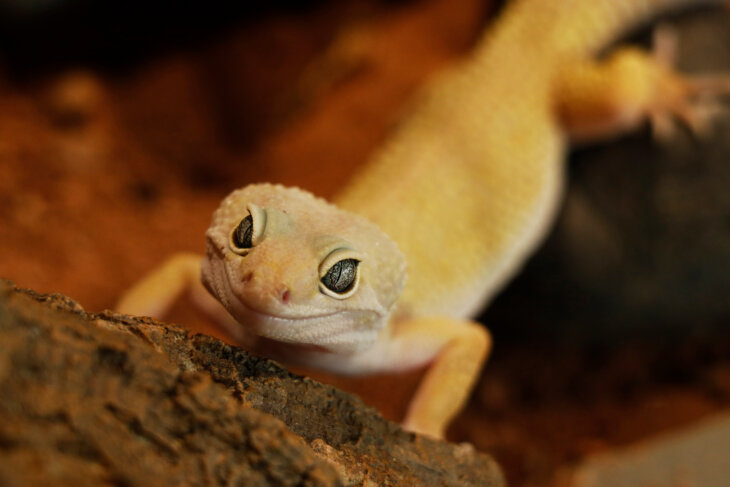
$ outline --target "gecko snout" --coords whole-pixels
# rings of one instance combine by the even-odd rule
[[[284,304],[288,304],[290,300],[291,296],[290,290],[288,286],[284,284],[274,287],[270,287],[268,291],[261,289],[260,282],[259,283],[259,288],[258,292],[262,294],[267,294],[279,300]],[[242,275],[240,280],[241,284],[247,287],[252,291],[251,287],[256,280],[256,276],[254,271],[249,271]]]

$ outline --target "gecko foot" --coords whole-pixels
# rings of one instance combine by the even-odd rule
[[[695,137],[702,139],[711,136],[714,119],[728,112],[727,106],[720,98],[730,94],[730,73],[701,75],[684,75],[675,71],[674,67],[676,63],[678,39],[675,30],[664,25],[655,28],[654,35],[653,59],[657,65],[656,94],[655,102],[648,112],[654,137],[658,140],[668,140],[674,137],[679,123],[687,127]]]

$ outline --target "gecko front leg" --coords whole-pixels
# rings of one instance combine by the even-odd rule
[[[442,439],[447,426],[464,406],[491,348],[491,336],[484,326],[474,322],[443,317],[421,317],[397,322],[393,328],[393,332],[372,349],[360,354],[361,359],[355,359],[347,372],[356,374],[379,371],[405,370],[430,362],[424,377],[410,404],[402,425],[405,429]],[[196,305],[209,316],[231,332],[240,327],[203,285],[200,280],[202,255],[181,252],[172,256],[126,292],[115,307],[120,313],[162,317],[181,296],[188,294]],[[302,362],[302,357],[280,357],[293,362]],[[343,367],[333,364],[322,364],[324,368],[337,369]],[[346,362],[347,358],[331,357],[338,361]]]
[[[116,311],[122,313],[149,316],[158,318],[164,315],[178,298],[185,293],[191,291],[196,293],[205,292],[200,281],[200,273],[202,256],[191,253],[177,253],[172,256],[124,293],[115,306]]]
[[[239,327],[233,324],[234,320],[217,300],[206,290],[201,281],[201,264],[204,256],[193,253],[177,253],[170,257],[124,293],[115,306],[115,310],[121,313],[135,315],[148,316],[160,319],[171,309],[177,299],[187,295],[197,308],[236,337]]]
[[[437,351],[410,405],[403,423],[405,429],[439,438],[443,438],[447,426],[465,405],[491,348],[491,337],[487,329],[477,323],[446,318],[419,318],[398,324],[393,340],[406,351],[410,348],[433,350]]]
[[[491,335],[484,326],[475,322],[446,317],[424,317],[396,320],[381,335],[373,347],[345,356],[317,351],[301,354],[296,358],[298,364],[345,375],[360,375],[401,372],[427,366],[424,376],[410,403],[402,425],[404,429],[442,439],[450,422],[465,406],[491,348]]]

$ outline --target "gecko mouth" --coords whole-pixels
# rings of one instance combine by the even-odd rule
[[[261,310],[240,299],[236,300],[240,303],[242,308],[249,314],[263,318],[271,318],[281,320],[295,321],[326,318],[343,312],[345,310],[338,310],[330,312],[324,312],[316,314],[298,315],[294,314],[290,315],[282,314],[276,314],[272,312]]]
[[[207,259],[203,269],[204,284],[243,328],[258,336],[285,343],[322,347],[331,352],[350,353],[368,348],[375,342],[378,332],[385,326],[387,315],[376,310],[343,308],[326,311],[308,308],[309,313],[283,314],[274,313],[269,310],[264,311],[243,300],[232,288],[230,279],[211,279],[210,276],[221,275],[227,276],[227,272],[221,261],[214,259]]]
[[[381,327],[379,317],[376,312],[360,310],[339,310],[331,312],[297,317],[282,316],[258,310],[240,300],[236,300],[236,316],[242,324],[250,326],[256,335],[279,342],[291,344],[317,347],[332,351],[350,352],[362,348],[366,348],[373,343]]]

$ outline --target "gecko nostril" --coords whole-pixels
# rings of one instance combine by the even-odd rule
[[[290,296],[290,292],[288,288],[284,288],[283,293],[282,291],[280,295],[281,297],[281,301],[286,304],[287,303],[289,302]]]
[[[250,271],[245,274],[244,275],[241,280],[243,284],[247,284],[248,283],[253,279],[254,275],[253,276],[253,271]]]

